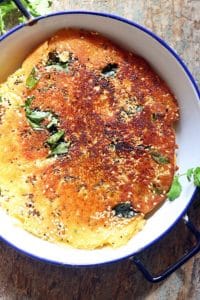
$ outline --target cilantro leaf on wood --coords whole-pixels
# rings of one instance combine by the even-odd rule
[[[175,175],[171,186],[169,191],[168,191],[167,195],[170,201],[172,201],[179,197],[182,191],[182,187],[179,181],[179,178],[182,176],[186,176],[187,179],[190,183],[192,180],[193,184],[197,187],[200,187],[200,167],[195,167],[197,168],[189,168],[186,173],[178,175]]]

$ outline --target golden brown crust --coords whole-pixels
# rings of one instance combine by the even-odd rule
[[[57,132],[63,129],[64,133],[63,142],[70,141],[70,145],[68,153],[49,158],[50,147],[46,140],[53,134],[48,129],[37,131],[32,129],[27,121],[25,107],[19,107],[17,117],[12,110],[8,112],[6,118],[13,118],[15,126],[16,149],[10,152],[13,153],[12,162],[16,159],[26,164],[24,176],[29,172],[27,178],[29,205],[33,212],[28,215],[40,218],[48,215],[51,221],[56,215],[65,228],[65,233],[60,234],[60,239],[78,247],[85,247],[76,243],[69,239],[74,227],[83,227],[87,230],[97,232],[103,228],[108,231],[114,230],[111,224],[119,223],[124,231],[129,227],[129,233],[122,243],[125,243],[140,226],[135,230],[133,218],[125,220],[114,215],[114,207],[120,203],[130,203],[135,212],[141,213],[135,219],[140,218],[151,211],[166,198],[166,194],[171,184],[175,169],[175,136],[173,125],[179,116],[177,102],[165,84],[142,58],[121,49],[103,37],[95,33],[77,30],[65,30],[55,35],[49,42],[44,44],[24,62],[22,69],[25,79],[35,66],[39,80],[35,87],[23,89],[22,104],[29,97],[33,97],[30,107],[32,111],[52,112],[59,121],[56,128]],[[65,71],[47,65],[49,60],[56,54],[70,55],[70,62]],[[104,238],[95,244],[92,240],[85,248],[92,248],[106,244],[121,243]],[[2,128],[11,137],[9,125],[4,124]],[[44,207],[48,207],[48,212],[43,213]],[[44,120],[44,128],[50,120]],[[39,159],[39,168],[36,164]],[[51,224],[46,227],[53,228]],[[92,234],[89,239],[94,239]],[[7,143],[11,146],[8,138]]]

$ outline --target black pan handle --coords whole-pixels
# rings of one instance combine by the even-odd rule
[[[172,265],[168,267],[165,271],[158,275],[152,275],[137,256],[135,256],[131,257],[131,259],[142,273],[147,280],[153,283],[162,281],[170,275],[180,267],[192,257],[200,251],[200,232],[193,224],[189,219],[187,215],[186,214],[183,218],[184,223],[195,237],[196,239],[196,245],[187,253],[176,262]]]
[[[30,13],[22,3],[20,0],[13,0],[13,1],[18,8],[28,21],[30,21],[34,18],[33,17]]]

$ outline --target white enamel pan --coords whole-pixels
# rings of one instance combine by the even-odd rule
[[[146,59],[161,77],[165,80],[177,99],[180,107],[180,121],[177,128],[177,142],[179,146],[177,153],[177,162],[180,173],[184,173],[188,168],[200,166],[200,110],[199,91],[194,79],[185,65],[175,51],[156,35],[145,28],[135,23],[117,16],[101,13],[82,11],[65,11],[44,16],[33,19],[19,1],[15,1],[22,12],[27,18],[27,22],[12,29],[0,38],[0,82],[6,80],[7,76],[16,70],[30,52],[42,42],[47,39],[60,29],[69,27],[76,28],[83,28],[88,30],[97,31],[106,36],[124,48],[133,51]],[[32,235],[15,225],[12,219],[0,210],[0,237],[15,248],[30,256],[53,263],[69,266],[88,266],[112,262],[132,256],[133,261],[150,281],[155,282],[163,279],[175,270],[193,255],[200,250],[200,233],[191,223],[185,215],[195,193],[195,186],[183,178],[182,182],[183,190],[181,196],[174,201],[166,201],[148,220],[143,230],[131,239],[128,244],[117,249],[104,248],[95,250],[80,250],[69,247],[54,244],[40,239]],[[138,258],[137,254],[154,243],[169,232],[183,215],[186,224],[195,236],[197,241],[196,246],[188,253],[162,274],[153,277],[145,268]]]

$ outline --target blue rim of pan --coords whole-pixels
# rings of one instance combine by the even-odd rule
[[[197,94],[198,98],[200,98],[200,91],[196,82],[194,78],[183,61],[175,51],[162,39],[154,33],[148,29],[134,22],[122,17],[112,14],[98,12],[79,10],[75,11],[64,11],[53,13],[38,17],[33,19],[33,21],[37,21],[55,16],[76,14],[91,15],[114,19],[118,21],[122,22],[137,28],[150,36],[164,47],[176,60],[183,69],[187,75],[195,90]],[[165,231],[158,237],[153,241],[149,243],[135,253],[129,254],[113,260],[94,264],[73,264],[52,260],[29,253],[18,247],[14,245],[10,242],[4,237],[0,236],[0,238],[13,248],[17,250],[21,253],[34,259],[51,264],[60,266],[73,267],[91,267],[101,265],[109,264],[129,258],[145,250],[150,247],[161,239],[169,233],[183,216],[184,216],[188,209],[196,193],[197,189],[196,189],[193,194],[187,206],[183,212],[179,215],[173,224]],[[17,26],[13,28],[6,33],[0,37],[0,42],[4,40],[8,37],[26,26],[29,26],[29,23],[25,23]]]

